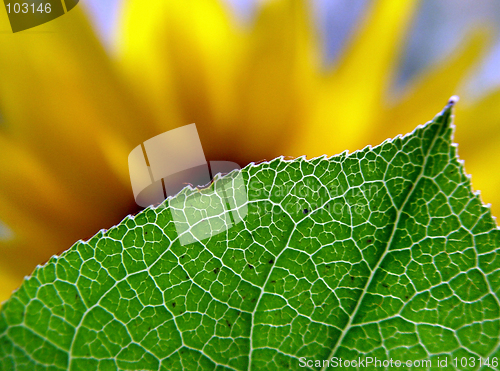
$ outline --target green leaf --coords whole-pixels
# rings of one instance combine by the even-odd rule
[[[0,313],[0,370],[263,370],[328,368],[326,364],[313,362],[335,358],[345,360],[428,360],[436,370],[439,362],[447,361],[448,370],[498,370],[500,327],[500,234],[488,207],[483,206],[478,195],[474,194],[451,140],[451,103],[433,121],[407,135],[350,154],[288,161],[280,157],[268,163],[252,164],[217,181],[205,190],[186,189],[160,207],[147,209],[85,242],[81,241],[34,272],[3,306]],[[489,366],[479,365],[479,358],[488,358]],[[365,369],[387,369],[391,367],[370,365]],[[416,370],[432,369],[426,364]]]

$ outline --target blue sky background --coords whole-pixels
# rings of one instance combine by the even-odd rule
[[[401,62],[397,86],[404,86],[407,81],[419,71],[444,58],[460,44],[470,29],[478,24],[492,29],[494,36],[494,47],[473,76],[466,82],[468,99],[473,99],[500,85],[500,0],[423,0],[418,14],[412,26],[406,49]],[[325,37],[325,64],[334,63],[346,44],[360,17],[366,9],[371,0],[313,0],[318,27]],[[84,0],[80,3],[85,6],[94,22],[107,49],[112,53],[114,37],[119,17],[121,0]],[[266,0],[224,0],[241,22],[251,22],[257,2]]]

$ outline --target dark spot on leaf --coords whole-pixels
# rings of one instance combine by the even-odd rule
[[[172,304],[173,309],[174,307],[175,309],[176,304],[174,301]]]
[[[328,265],[326,265],[326,269],[330,269],[330,266]]]
[[[308,209],[304,209],[303,212],[305,214],[306,214],[310,211]]]
[[[248,263],[248,267],[249,269],[253,269],[254,268],[253,265],[249,264]]]
[[[371,243],[372,241],[373,240],[369,239],[368,238],[367,243]]]
[[[351,276],[350,277],[351,281],[354,281],[355,279],[355,277]]]
[[[181,256],[181,259],[184,259],[185,258],[185,254]]]
[[[186,276],[186,280],[189,280],[189,276]]]
[[[214,268],[213,273],[216,274],[217,274],[219,270],[217,269],[219,268]]]
[[[272,280],[271,283],[276,283],[276,281],[274,280]]]
[[[231,323],[227,320],[226,319],[226,323],[228,327],[231,327]]]
[[[255,298],[251,300],[252,303],[256,301],[256,298]]]
[[[272,260],[273,259],[269,260],[269,264],[273,264],[275,262]]]
[[[389,286],[387,284],[383,284],[383,287],[388,288]]]
[[[406,296],[404,297],[407,299],[410,297]]]

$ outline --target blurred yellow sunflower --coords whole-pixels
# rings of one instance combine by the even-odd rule
[[[307,1],[269,0],[260,6],[251,27],[245,27],[234,20],[226,7],[218,0],[152,1],[125,0],[119,31],[117,53],[111,57],[104,51],[84,13],[78,7],[63,17],[29,31],[0,35],[0,302],[6,299],[36,265],[67,248],[79,238],[87,238],[102,228],[108,228],[136,209],[130,184],[127,160],[129,152],[144,140],[173,128],[196,122],[207,159],[235,161],[241,165],[282,155],[299,156],[333,155],[346,149],[355,150],[411,130],[438,112],[485,50],[485,37],[481,34],[474,35],[450,58],[419,76],[395,105],[388,105],[387,97],[417,1],[378,0],[371,2],[361,23],[335,68],[326,72],[321,67],[322,53]],[[500,198],[495,190],[500,184],[500,176],[491,170],[498,162],[500,131],[500,92],[494,92],[473,106],[458,105],[456,140],[476,188],[483,190],[483,199],[500,211]],[[0,12],[0,30],[10,30],[6,14]]]

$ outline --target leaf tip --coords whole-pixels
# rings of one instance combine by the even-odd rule
[[[459,96],[453,95],[455,96],[450,97],[446,105],[441,113],[436,116],[435,121],[441,124],[442,129],[441,134],[449,128],[454,129],[453,120],[453,108],[459,100]],[[450,139],[451,141],[452,134],[450,134]]]
[[[449,98],[448,102],[448,106],[452,107],[453,106],[460,100],[459,96],[455,95],[453,95],[453,96]]]
[[[451,97],[450,97],[441,115],[446,117],[448,120],[452,115],[453,108],[459,100],[460,99],[458,96],[454,95]]]

